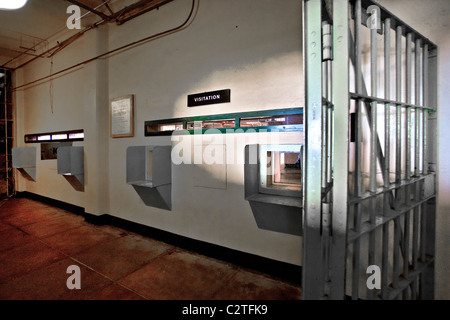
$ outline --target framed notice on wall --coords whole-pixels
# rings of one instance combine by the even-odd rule
[[[128,95],[122,97],[116,98],[111,100],[110,109],[110,132],[112,138],[133,137],[134,135],[134,95]]]

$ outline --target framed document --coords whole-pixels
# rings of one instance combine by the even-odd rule
[[[134,137],[134,95],[129,95],[117,98],[111,100],[110,109],[110,128],[111,138]]]

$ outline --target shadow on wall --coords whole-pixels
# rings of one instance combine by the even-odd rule
[[[76,191],[83,192],[84,192],[84,184],[81,183],[79,179],[75,176],[69,175],[63,175],[64,177]]]

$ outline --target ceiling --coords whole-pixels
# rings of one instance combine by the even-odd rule
[[[159,7],[173,0],[28,0],[25,6],[17,10],[9,11],[0,10],[0,66],[9,67],[13,67],[13,61],[19,57],[28,56],[32,58],[44,48],[48,48],[48,39],[63,31],[67,31],[66,21],[72,14],[66,12],[68,7],[74,4],[79,6],[81,10],[81,27],[82,29],[99,22],[122,24],[135,17],[149,11]],[[73,35],[80,30],[73,29]]]

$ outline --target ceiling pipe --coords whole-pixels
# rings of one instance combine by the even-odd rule
[[[190,20],[194,13],[195,6],[196,0],[192,0],[192,6],[188,15],[185,21],[181,24],[175,27],[162,32],[160,32],[144,38],[127,44],[94,57],[81,62],[49,75],[22,85],[16,87],[12,89],[14,91],[53,77],[60,74],[94,61],[124,50],[129,48],[146,42],[181,30],[188,26]]]
[[[154,0],[149,3],[145,4],[138,8],[139,10],[133,14],[125,18],[119,19],[115,22],[119,25],[123,24],[126,22],[139,16],[155,9],[159,9],[159,7],[173,1],[174,0]]]
[[[42,58],[49,53],[49,58],[55,54],[90,30],[96,28],[102,24],[115,21],[117,25],[121,25],[126,22],[138,16],[155,9],[159,9],[159,7],[174,0],[140,0],[133,4],[126,7],[115,13],[111,9],[106,0],[99,6],[95,8],[91,8],[83,4],[76,0],[66,0],[100,16],[104,16],[101,21],[99,21],[86,28],[74,35],[45,51],[40,54],[36,55],[31,59],[12,69],[15,70],[23,67],[39,58]],[[97,9],[104,4],[111,13],[109,16],[97,10]],[[121,20],[118,18],[125,14],[135,9],[137,12]],[[5,63],[0,67],[4,67],[20,57],[20,55]],[[150,5],[150,6],[141,11],[138,8]]]
[[[65,40],[61,42],[58,42],[58,44],[37,55],[31,59],[12,69],[13,70],[19,69],[25,66],[39,58],[41,58],[48,54],[50,58],[53,55],[58,51],[65,47],[80,37],[85,33],[88,31],[93,29],[106,22],[103,20],[101,20],[86,28]],[[3,67],[4,67],[9,63],[12,61],[9,61],[2,66]]]
[[[120,18],[123,15],[132,10],[138,9],[138,8],[148,4],[149,3],[159,1],[157,0],[140,0],[128,6],[127,6],[115,13],[114,14],[112,17],[116,19]]]
[[[106,3],[108,11],[112,14],[108,15],[100,11],[96,10],[98,8],[92,8],[77,0],[66,0],[72,3],[101,17],[105,21],[109,22],[114,20],[119,25],[120,25],[142,14],[157,8],[174,0],[140,0],[130,5],[123,8],[116,13],[112,12],[111,8]]]
[[[110,16],[108,16],[102,12],[88,6],[76,0],[67,0],[71,3],[87,10],[99,16],[104,20],[108,21],[110,18]]]

